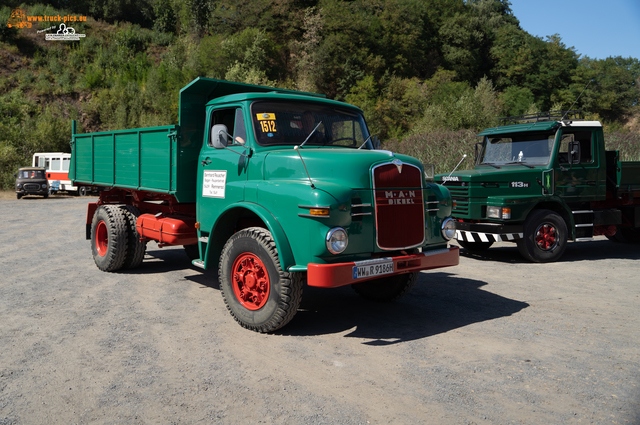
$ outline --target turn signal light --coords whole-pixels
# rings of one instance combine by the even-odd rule
[[[311,208],[310,211],[310,215],[315,216],[329,217],[329,209],[327,208]]]

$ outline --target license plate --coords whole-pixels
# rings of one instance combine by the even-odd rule
[[[394,262],[389,258],[383,258],[385,259],[368,260],[356,262],[353,268],[353,279],[367,278],[369,277],[390,274],[394,273]]]

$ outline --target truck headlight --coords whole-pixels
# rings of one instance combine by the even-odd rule
[[[339,227],[335,227],[330,230],[327,234],[326,239],[326,246],[329,251],[333,254],[339,254],[343,252],[347,247],[348,243],[348,236],[345,230]]]
[[[21,189],[22,188],[22,184],[17,184],[16,187],[17,189]]]
[[[43,189],[46,189],[47,188],[47,184],[43,184],[41,185]]]
[[[487,218],[502,219],[510,219],[511,217],[511,210],[510,208],[494,206],[487,206]]]
[[[442,224],[442,233],[443,237],[447,240],[451,240],[455,235],[456,231],[456,222],[455,220],[451,218],[447,218]]]

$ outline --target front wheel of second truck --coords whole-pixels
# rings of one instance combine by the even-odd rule
[[[236,232],[226,243],[221,254],[219,266],[219,277],[221,293],[228,309],[237,322],[245,328],[259,332],[269,332],[277,330],[288,323],[296,313],[302,297],[303,274],[299,273],[289,273],[282,270],[278,256],[276,245],[269,230],[257,227],[253,227]]]
[[[567,226],[560,215],[550,210],[537,210],[532,212],[526,220],[524,226],[522,239],[517,240],[517,246],[522,256],[533,262],[541,263],[557,261],[562,255],[566,248],[568,236]]]

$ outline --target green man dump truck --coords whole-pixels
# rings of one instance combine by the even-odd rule
[[[564,111],[506,118],[501,126],[481,131],[482,142],[476,145],[476,162],[473,170],[438,175],[436,179],[449,187],[453,202],[453,215],[457,222],[456,239],[462,247],[472,251],[487,250],[494,242],[505,241],[515,242],[522,256],[533,262],[553,262],[561,257],[569,240],[580,241],[603,235],[614,241],[640,243],[640,162],[621,162],[617,151],[606,151],[601,122],[582,120],[579,111]]]
[[[406,294],[415,283],[420,270],[458,265],[458,247],[448,247],[448,242],[455,234],[455,221],[451,217],[450,191],[428,179],[423,165],[414,158],[375,148],[359,108],[314,94],[203,78],[198,78],[180,91],[179,125],[83,134],[76,134],[75,122],[72,128],[70,177],[74,184],[104,187],[97,202],[88,204],[86,231],[96,266],[107,273],[141,265],[148,241],[156,241],[159,246],[183,246],[193,265],[203,269],[217,268],[222,296],[230,313],[243,327],[260,332],[274,331],[288,323],[297,312],[304,285],[329,288],[351,285],[363,298],[387,302]]]

